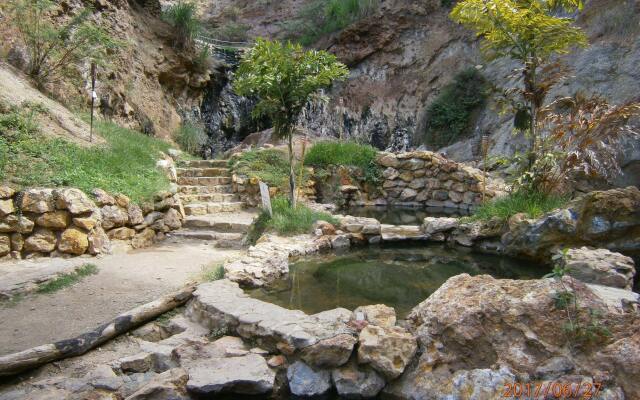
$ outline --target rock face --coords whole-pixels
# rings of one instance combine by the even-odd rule
[[[568,269],[570,275],[586,283],[591,283],[631,290],[633,286],[633,280],[636,273],[633,260],[629,257],[603,249],[590,249],[586,247],[568,250],[566,259],[562,261],[563,266]]]
[[[567,335],[564,329],[565,311],[556,308],[556,293],[561,289],[557,281],[549,279],[527,281],[509,280],[498,280],[486,275],[473,277],[463,274],[451,278],[433,294],[410,313],[409,319],[423,352],[418,361],[396,382],[387,390],[391,393],[404,393],[403,398],[418,399],[420,393],[439,393],[456,398],[462,378],[470,389],[473,383],[486,382],[486,398],[499,395],[503,389],[502,383],[512,380],[513,375],[526,374],[533,380],[542,381],[586,375],[580,378],[598,382],[601,376],[609,376],[606,386],[614,390],[620,386],[628,399],[640,396],[638,382],[629,378],[629,373],[635,366],[624,371],[619,369],[620,365],[636,365],[634,360],[640,355],[639,347],[629,347],[628,359],[623,360],[618,351],[638,338],[636,327],[640,319],[637,313],[624,313],[618,299],[618,307],[611,307],[587,286],[569,277],[565,277],[565,284],[576,292],[581,310],[577,317],[581,324],[589,324],[589,308],[601,314],[600,322],[611,330],[611,338],[601,338],[602,342],[592,345]]]
[[[384,375],[388,379],[395,379],[403,373],[405,368],[411,361],[416,352],[417,348],[416,338],[404,329],[400,327],[382,327],[373,325],[369,325],[360,332],[358,354],[358,362],[362,364],[368,364],[377,371]]]
[[[304,363],[299,361],[290,366],[287,370],[287,376],[291,393],[297,396],[308,397],[320,396],[328,392],[331,388],[331,375],[329,371],[324,370],[316,371]]]

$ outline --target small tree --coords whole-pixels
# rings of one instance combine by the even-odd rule
[[[332,55],[324,51],[310,50],[306,51],[299,45],[259,39],[254,47],[243,56],[234,81],[234,89],[240,96],[258,96],[260,100],[253,111],[254,118],[267,116],[273,121],[276,137],[287,139],[288,143],[290,170],[290,198],[292,207],[296,207],[293,143],[293,133],[298,117],[307,103],[321,88],[329,86],[333,81],[345,79],[348,74],[347,68]]]
[[[525,119],[531,143],[529,166],[535,161],[539,140],[536,120],[548,88],[541,84],[539,70],[553,55],[566,53],[574,46],[586,46],[587,40],[581,29],[573,25],[573,19],[555,16],[561,8],[568,12],[573,12],[582,8],[582,0],[463,0],[456,5],[450,15],[452,19],[476,31],[477,35],[484,40],[483,49],[491,58],[507,56],[519,62],[522,66],[523,85],[522,96],[524,107],[518,111],[516,121]]]
[[[9,4],[10,15],[29,54],[28,73],[41,88],[56,75],[68,75],[74,66],[81,62],[95,62],[99,64],[103,63],[109,50],[114,50],[120,46],[119,42],[114,39],[103,29],[88,20],[91,15],[91,9],[84,8],[69,20],[62,22],[58,20],[54,21],[52,17],[57,7],[56,3],[50,0],[11,0]]]
[[[188,47],[200,32],[202,28],[201,23],[197,16],[197,10],[196,5],[190,2],[180,1],[176,4],[168,7],[162,14],[164,20],[173,26],[176,38],[175,45],[176,48],[183,48]]]

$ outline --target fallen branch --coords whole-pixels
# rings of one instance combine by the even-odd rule
[[[0,357],[0,376],[8,376],[54,361],[81,355],[113,338],[141,325],[173,309],[186,303],[191,297],[196,288],[195,283],[171,294],[135,308],[118,316],[110,321],[89,332],[80,335],[72,339],[63,340],[52,344],[48,344]]]

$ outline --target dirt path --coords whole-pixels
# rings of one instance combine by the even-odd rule
[[[85,278],[79,283],[51,294],[38,294],[30,295],[12,306],[0,305],[0,355],[23,350],[27,348],[75,336],[113,318],[123,312],[154,299],[181,286],[191,280],[198,278],[204,268],[218,264],[229,258],[239,256],[241,251],[217,249],[202,242],[187,242],[162,244],[151,248],[110,255],[100,259],[82,259],[81,263],[91,262],[100,268],[97,274]],[[46,264],[54,261],[43,259],[34,264],[34,268],[46,268]],[[2,265],[5,269],[11,265]]]

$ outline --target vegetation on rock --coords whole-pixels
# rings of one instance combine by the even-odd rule
[[[435,148],[440,148],[451,144],[461,139],[461,137],[468,133],[474,112],[484,104],[487,96],[488,84],[480,72],[474,68],[469,68],[457,73],[452,82],[444,87],[438,96],[428,108],[428,118],[425,142]]]
[[[511,217],[517,214],[523,213],[529,218],[536,218],[540,217],[546,213],[561,207],[567,203],[568,198],[556,195],[540,192],[524,191],[515,191],[504,197],[498,198],[483,204],[477,209],[471,218],[478,220],[486,220],[497,219],[504,222],[508,221]]]
[[[241,96],[256,96],[260,99],[253,112],[255,118],[267,116],[272,120],[276,137],[287,138],[289,148],[290,184],[290,197],[292,208],[296,208],[296,178],[294,169],[293,140],[294,128],[302,110],[321,88],[331,85],[334,81],[346,78],[348,71],[344,65],[337,61],[336,57],[324,51],[310,50],[305,52],[300,45],[259,39],[254,47],[248,50],[242,59],[233,83],[235,91]]]
[[[168,185],[168,180],[155,166],[160,151],[166,152],[170,147],[169,143],[118,126],[108,122],[97,122],[96,130],[109,143],[103,146],[83,147],[59,138],[48,137],[43,134],[35,119],[37,112],[44,112],[35,105],[19,108],[0,105],[0,181],[22,186],[75,187],[88,192],[95,188],[100,188],[112,193],[123,193],[135,201],[151,198],[153,194],[165,189]]]
[[[273,231],[283,235],[290,235],[308,233],[310,232],[314,223],[320,220],[335,224],[339,222],[330,214],[322,212],[314,211],[303,205],[299,205],[295,208],[292,207],[288,199],[281,196],[277,196],[272,201],[273,218],[269,216],[268,212],[263,212],[259,218],[254,224],[253,228],[249,236],[249,240],[254,242],[266,231]]]
[[[290,167],[287,155],[284,151],[276,149],[259,149],[244,152],[229,161],[229,165],[235,173],[248,176],[250,178],[257,178],[269,186],[274,187],[286,192],[288,188],[288,183]],[[300,169],[296,168],[296,175],[300,174]]]
[[[365,180],[371,183],[377,183],[381,177],[381,172],[380,167],[376,162],[377,150],[371,146],[352,142],[325,141],[316,143],[310,148],[305,157],[305,164],[311,166],[321,169],[325,169],[330,166],[348,166],[360,168],[364,172]]]
[[[190,2],[181,1],[168,7],[162,14],[163,19],[173,26],[176,41],[174,45],[178,48],[185,48],[192,44],[193,41],[202,29],[202,25],[197,16],[196,4]]]
[[[77,68],[81,63],[94,62],[101,65],[106,62],[107,54],[122,46],[119,42],[110,36],[108,32],[89,20],[93,12],[87,8],[82,8],[70,19],[61,21],[51,17],[58,12],[58,3],[50,0],[9,0],[9,6],[11,21],[18,30],[20,39],[28,51],[28,73],[40,87],[51,81],[63,76],[77,75]]]

